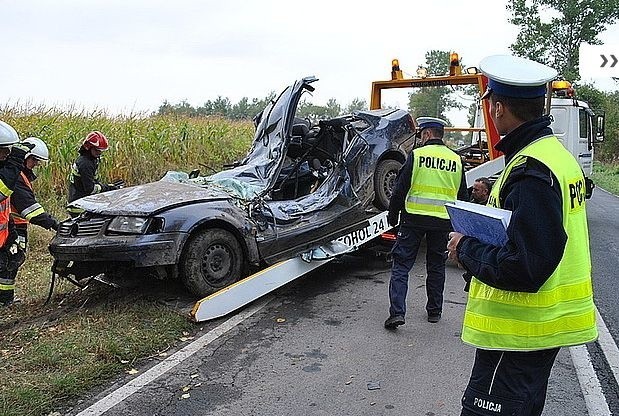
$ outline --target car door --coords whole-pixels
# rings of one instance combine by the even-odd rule
[[[349,123],[340,121],[332,124],[338,127],[328,132],[322,140],[330,142],[324,144],[327,153],[334,154],[334,159],[324,161],[333,165],[328,169],[327,176],[311,193],[290,200],[268,201],[263,205],[264,223],[268,228],[259,236],[259,249],[263,258],[275,260],[289,257],[316,245],[336,238],[347,232],[349,227],[364,218],[365,210],[372,197],[371,188],[367,189],[367,168],[367,163],[364,159],[368,146],[361,136],[356,133]],[[321,128],[328,131],[332,126],[327,122],[323,122]],[[319,178],[321,166],[315,167],[318,172],[314,172]]]

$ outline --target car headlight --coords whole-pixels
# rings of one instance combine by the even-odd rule
[[[143,234],[146,230],[148,226],[149,219],[148,218],[132,216],[117,216],[109,224],[107,229],[109,232],[113,232],[127,234]]]

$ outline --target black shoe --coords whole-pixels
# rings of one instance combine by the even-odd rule
[[[439,322],[441,318],[441,313],[437,313],[439,314],[428,314],[428,319],[427,317],[428,322],[435,323]]]
[[[384,326],[387,329],[393,330],[397,328],[397,326],[403,325],[405,324],[405,320],[403,316],[397,315],[395,316],[391,316],[385,321]]]

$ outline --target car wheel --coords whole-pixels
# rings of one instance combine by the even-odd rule
[[[388,209],[389,203],[395,184],[395,180],[402,165],[399,161],[391,159],[385,159],[380,162],[375,170],[374,181],[375,200],[374,203],[376,207],[382,210]]]
[[[180,263],[180,276],[183,283],[193,294],[204,297],[217,291],[233,283],[242,277],[244,260],[242,247],[233,234],[223,229],[206,229],[195,235],[186,243],[185,250]]]

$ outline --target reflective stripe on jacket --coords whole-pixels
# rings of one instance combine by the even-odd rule
[[[4,246],[8,238],[9,234],[9,223],[11,208],[10,202],[10,198],[4,198],[0,203],[0,247]]]
[[[548,167],[557,178],[560,184],[562,199],[563,227],[568,237],[563,255],[557,267],[537,293],[507,291],[491,287],[474,278],[471,283],[464,319],[462,335],[463,341],[483,349],[512,350],[536,350],[583,344],[597,339],[597,332],[592,290],[590,253],[585,203],[585,187],[583,172],[573,157],[554,136],[545,136],[531,143],[514,156],[493,187],[488,204],[500,208],[499,194],[513,168],[526,162],[528,157],[538,160]]]
[[[27,198],[23,193],[26,192],[22,190],[22,194],[18,193],[19,188],[18,186],[11,199],[11,215],[15,224],[18,225],[27,225],[32,218],[45,213],[44,209],[34,198],[34,192],[30,181],[23,171],[22,171],[17,181],[21,180],[26,186],[30,194],[31,198]],[[22,203],[21,204],[23,207],[25,198],[34,202],[20,211],[15,205],[16,201],[21,198]]]
[[[409,214],[417,214],[449,219],[444,203],[456,201],[462,178],[462,162],[460,156],[444,145],[427,145],[413,150],[413,158],[414,164],[412,172],[411,186],[406,197],[405,208]]]
[[[87,195],[96,194],[104,191],[103,185],[99,181],[97,177],[97,172],[100,160],[99,158],[94,158],[86,149],[80,148],[80,154],[72,166],[69,176],[69,184],[68,203],[72,202]]]

